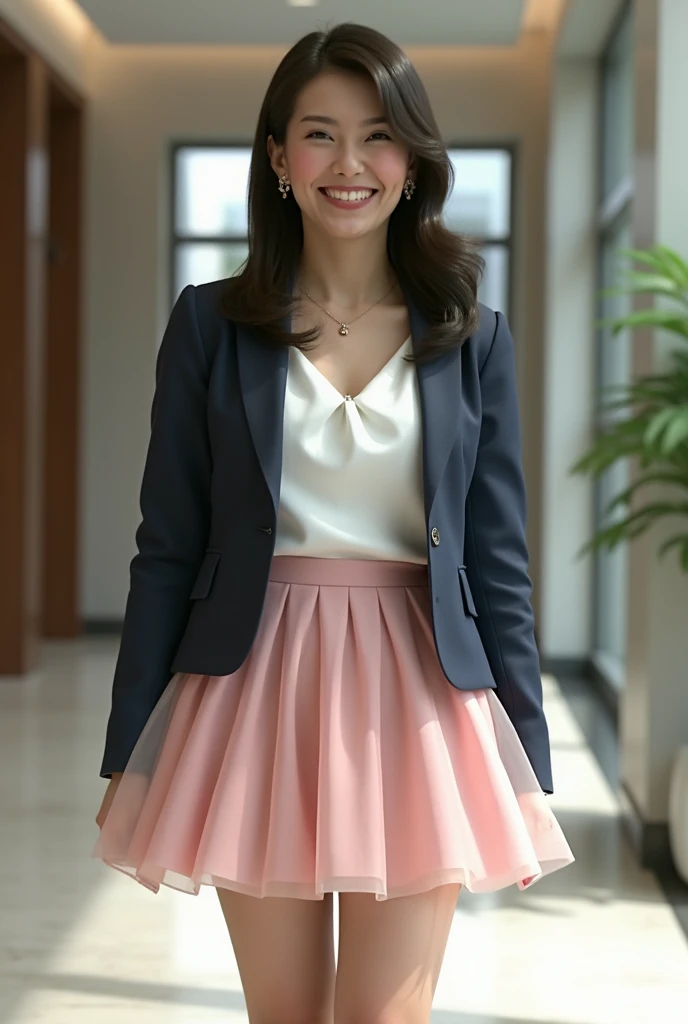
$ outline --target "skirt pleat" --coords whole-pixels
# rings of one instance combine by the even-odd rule
[[[473,892],[492,891],[514,883],[521,889],[575,860],[503,706],[492,689],[458,690],[443,675],[433,637],[427,566],[404,562],[275,556],[258,633],[247,659],[236,672],[221,677],[177,672],[163,692],[133,750],[92,854],[157,893],[161,884],[196,895],[204,883],[253,895],[321,899],[327,891],[367,891],[382,899],[425,891],[438,885],[459,882]]]

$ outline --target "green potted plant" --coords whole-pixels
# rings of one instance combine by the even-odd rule
[[[604,295],[644,295],[658,297],[661,303],[600,322],[611,328],[613,337],[626,329],[647,328],[665,331],[680,342],[669,354],[667,370],[603,389],[609,396],[602,408],[615,414],[609,427],[599,434],[592,445],[570,469],[571,474],[585,473],[597,478],[618,461],[634,457],[638,462],[635,481],[615,495],[605,508],[605,515],[617,512],[616,518],[600,529],[579,551],[579,555],[604,547],[610,550],[648,530],[657,520],[669,517],[678,519],[677,531],[658,547],[659,558],[674,548],[683,571],[688,572],[688,264],[676,251],[658,244],[647,250],[620,250],[643,269],[627,270],[618,288],[605,290]],[[672,854],[679,874],[688,882],[688,745],[679,750],[672,773],[669,814],[669,826]],[[662,488],[662,498],[640,500],[639,492],[656,484]]]

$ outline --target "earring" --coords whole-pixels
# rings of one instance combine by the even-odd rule
[[[290,189],[290,186],[288,176],[285,174],[279,178],[279,189],[282,194],[282,198],[285,199],[287,198],[287,193]]]
[[[404,194],[407,200],[410,200],[413,193],[415,191],[416,185],[411,178],[408,178],[405,183],[403,189]]]

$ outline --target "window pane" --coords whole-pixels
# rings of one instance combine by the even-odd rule
[[[508,237],[510,230],[510,198],[511,154],[502,150],[461,150],[453,149],[448,152],[455,170],[454,188],[445,206],[444,219],[447,227],[451,230],[486,239]]]
[[[175,300],[186,285],[190,283],[195,285],[227,277],[233,276],[248,255],[248,243],[182,243],[178,245],[176,255],[175,282]]]
[[[189,148],[178,149],[176,156],[176,174],[177,178],[175,228],[177,234],[209,236],[219,235],[246,236],[248,232],[247,209],[247,192],[251,150],[247,148]]]
[[[479,289],[478,296],[479,300],[493,309],[503,312],[508,316],[509,250],[504,246],[483,246],[481,253],[486,263],[484,276]]]
[[[630,7],[605,56],[603,66],[602,100],[602,200],[606,198],[621,181],[632,175],[633,163],[634,76],[633,61],[633,25]]]

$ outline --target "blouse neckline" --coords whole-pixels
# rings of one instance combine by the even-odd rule
[[[342,400],[357,400],[376,384],[380,377],[389,370],[398,357],[404,353],[412,337],[410,334],[402,344],[374,376],[355,396],[347,395],[342,395],[334,385],[297,346],[292,346],[292,349],[307,363],[311,370],[332,391]]]

